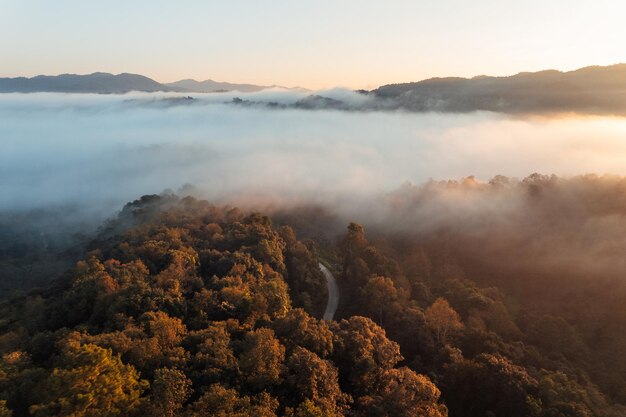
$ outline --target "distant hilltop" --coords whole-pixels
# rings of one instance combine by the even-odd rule
[[[27,93],[32,92],[53,92],[76,93],[122,93],[133,91],[155,92],[160,91],[182,91],[162,84],[142,75],[124,73],[116,75],[98,72],[86,75],[66,74],[51,76],[40,75],[30,78],[21,77],[13,78],[0,78],[0,92],[6,93],[13,92]]]
[[[551,70],[535,72],[525,72],[506,77],[479,76],[471,78],[434,78],[417,82],[385,85],[368,93],[378,104],[388,108],[394,108],[417,112],[429,111],[461,113],[475,111],[489,111],[505,113],[582,112],[596,114],[626,114],[626,63],[608,66],[592,66],[566,72]]]
[[[311,95],[290,104],[281,104],[269,101],[234,99],[232,104],[247,106],[264,106],[270,108],[292,108],[310,110],[389,111],[455,113],[465,113],[483,111],[522,115],[527,114],[565,114],[569,113],[599,115],[626,115],[626,63],[609,66],[594,66],[567,72],[553,70],[520,73],[516,75],[500,77],[480,76],[469,78],[434,78],[416,82],[386,85],[370,91],[357,90],[358,98]]]
[[[171,83],[160,83],[143,75],[124,73],[115,75],[108,73],[98,72],[86,75],[66,74],[54,76],[41,75],[30,78],[23,77],[9,78],[0,78],[0,93],[21,93],[44,92],[79,93],[119,94],[133,91],[148,92],[174,92],[197,93],[230,91],[255,92],[270,88],[287,88],[276,86],[264,86],[249,84],[239,84],[224,82],[218,82],[211,80],[199,81],[187,79]],[[298,91],[308,91],[301,88],[294,88]]]
[[[392,111],[456,113],[487,111],[511,114],[533,114],[566,113],[616,115],[626,115],[626,63],[607,66],[593,66],[566,72],[551,70],[535,72],[524,72],[510,76],[479,76],[471,78],[433,78],[416,82],[385,85],[371,91],[358,90],[359,99],[352,102],[349,98],[314,95],[309,96],[290,104],[280,104],[264,100],[234,100],[232,104],[278,108],[294,108],[311,110],[380,111]],[[199,81],[187,79],[171,83],[160,83],[142,75],[124,74],[93,73],[88,75],[65,74],[56,76],[38,76],[31,78],[0,78],[0,93],[5,92],[125,93],[130,91],[196,93],[235,91],[246,93],[275,88],[307,93],[306,89],[221,82],[211,80]]]
[[[255,92],[267,89],[275,88],[301,92],[307,92],[311,90],[300,87],[287,87],[275,85],[265,86],[250,84],[241,84],[225,82],[219,82],[212,80],[198,81],[191,79],[187,79],[165,84],[163,85],[177,90],[174,91],[201,92],[221,92],[228,91],[251,92]]]

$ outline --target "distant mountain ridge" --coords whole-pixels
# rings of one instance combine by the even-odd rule
[[[184,91],[195,92],[209,92],[230,91],[234,90],[242,92],[254,92],[273,87],[250,84],[238,84],[226,82],[219,82],[212,80],[199,81],[192,79],[186,79],[170,83],[163,84],[169,87],[183,89]]]
[[[290,105],[279,105],[273,102],[242,100],[234,104],[269,106],[273,108],[291,107],[310,110],[322,109],[356,111],[391,111],[464,113],[478,111],[487,111],[511,114],[577,113],[586,114],[626,115],[626,63],[607,66],[593,66],[565,72],[550,70],[535,72],[523,72],[515,75],[498,77],[493,76],[433,78],[417,82],[385,85],[371,91],[357,91],[364,99],[353,102],[348,99],[336,99],[320,96],[311,96]],[[94,73],[86,75],[65,74],[57,76],[38,76],[31,78],[0,78],[0,93],[5,92],[125,93],[132,91],[155,92],[178,92],[186,94],[229,91],[254,92],[270,88],[281,88],[285,87],[229,83],[210,80],[200,81],[188,79],[170,83],[160,83],[142,75]],[[308,92],[301,88],[291,88],[292,91]]]
[[[374,90],[369,93],[387,108],[399,108],[411,111],[467,112],[472,111],[491,111],[507,113],[546,112],[577,112],[626,114],[626,63],[607,66],[593,66],[566,72],[551,70],[535,72],[524,72],[505,77],[479,76],[471,78],[433,78],[417,82],[385,85]]]
[[[433,78],[417,82],[385,85],[371,91],[357,90],[362,99],[354,100],[346,97],[335,98],[318,95],[310,95],[290,104],[281,104],[271,101],[234,99],[232,104],[247,106],[262,106],[270,108],[293,108],[309,110],[388,111],[459,113],[486,111],[510,114],[562,114],[569,113],[603,115],[626,115],[626,64],[618,64],[610,66],[594,66],[566,72],[551,70],[519,73],[515,75],[499,77],[490,76]]]
[[[94,93],[125,93],[131,91],[155,92],[160,91],[182,91],[164,85],[142,75],[124,73],[116,75],[107,73],[98,72],[86,75],[64,74],[56,76],[49,76],[41,75],[30,78],[23,77],[11,78],[0,78],[0,92],[6,93],[13,92],[25,93],[36,92]]]
[[[236,90],[242,92],[255,92],[270,88],[289,88],[276,86],[263,86],[251,84],[240,84],[224,82],[218,82],[211,80],[199,81],[188,79],[170,83],[160,83],[143,75],[124,73],[115,75],[109,73],[98,72],[90,74],[81,75],[75,74],[63,74],[55,76],[40,75],[30,78],[23,77],[9,78],[0,78],[0,93],[60,92],[65,93],[84,93],[117,94],[133,91],[148,92],[176,92],[195,93],[218,92]],[[302,91],[309,91],[298,87],[293,90]]]

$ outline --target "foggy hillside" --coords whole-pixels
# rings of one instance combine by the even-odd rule
[[[234,104],[252,107],[264,107],[275,109],[333,110],[356,111],[385,111],[390,112],[398,110],[414,113],[436,112],[441,113],[467,113],[485,111],[521,116],[528,115],[548,115],[573,113],[591,115],[626,115],[626,63],[610,66],[594,66],[568,72],[552,70],[522,73],[506,77],[479,76],[472,78],[433,78],[417,82],[385,85],[371,91],[358,90],[350,96],[334,97],[333,90],[312,93],[295,102],[285,104],[266,100],[235,100]],[[192,91],[197,82],[187,84],[169,84],[179,86],[188,86]],[[208,83],[209,89],[217,89],[220,85]],[[239,91],[251,91],[243,88]]]
[[[175,82],[165,84],[166,86],[184,91],[209,93],[213,92],[228,91],[236,90],[242,92],[255,92],[272,87],[249,84],[240,84],[225,82],[219,82],[211,80],[199,81],[191,79],[186,79]]]
[[[244,99],[233,102],[241,105],[282,109],[365,111],[392,111],[458,113],[485,111],[519,115],[574,113],[600,115],[626,115],[626,63],[609,66],[592,66],[568,72],[552,70],[522,73],[506,77],[479,76],[472,78],[433,78],[417,82],[385,85],[369,92],[361,90],[336,98],[338,89],[312,93],[305,89],[218,82],[211,80],[199,81],[188,79],[166,84],[162,84],[141,75],[96,73],[88,75],[39,76],[31,78],[0,78],[0,92],[60,92],[93,93],[164,92],[202,93],[237,91],[243,93],[251,93],[274,88],[290,91],[296,94],[311,93],[286,104],[262,97],[254,101]]]
[[[600,114],[626,114],[626,63],[609,66],[592,66],[568,72],[562,72],[554,70],[521,73],[507,77],[478,76],[470,79],[464,78],[434,78],[418,82],[386,85],[372,91],[373,95],[385,103],[384,107],[399,108],[411,111],[430,111],[453,112],[490,111],[506,113],[521,113],[570,112]]]

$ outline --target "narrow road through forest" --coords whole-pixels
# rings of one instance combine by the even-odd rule
[[[325,277],[327,285],[328,291],[328,300],[326,308],[324,313],[323,320],[332,320],[335,314],[338,307],[339,297],[339,289],[336,281],[334,277],[327,267],[320,263],[319,264],[320,268]]]

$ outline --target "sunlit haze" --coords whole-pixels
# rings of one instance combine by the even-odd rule
[[[32,76],[40,74],[89,73],[98,71],[139,73],[165,83],[187,78],[318,88],[335,86],[370,88],[389,83],[414,81],[435,76],[510,75],[518,72],[548,69],[570,70],[589,65],[607,65],[626,61],[624,50],[626,6],[621,2],[606,0],[569,1],[565,0],[510,2],[491,0],[466,1],[446,0],[435,2],[397,0],[389,2],[366,0],[240,1],[126,1],[88,2],[76,0],[43,1],[27,0],[0,0],[0,76]]]

